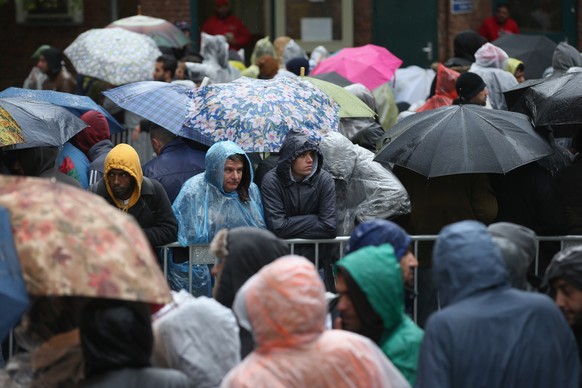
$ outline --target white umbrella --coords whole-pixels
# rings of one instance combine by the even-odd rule
[[[138,81],[151,80],[155,66],[156,58],[162,54],[153,39],[145,35],[119,28],[107,28],[103,29],[92,29],[83,33],[76,38],[74,42],[64,50],[65,55],[69,58],[79,73],[100,79],[115,85],[120,85]]]

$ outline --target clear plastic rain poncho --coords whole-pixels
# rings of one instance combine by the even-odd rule
[[[183,246],[199,243],[209,243],[219,229],[246,226],[266,228],[259,188],[253,182],[253,173],[250,160],[243,150],[233,142],[226,141],[216,143],[208,150],[205,160],[206,172],[196,175],[185,182],[172,206],[178,223],[178,242]],[[235,154],[243,155],[245,159],[243,177],[241,185],[246,188],[250,199],[245,202],[241,200],[237,191],[226,193],[223,188],[224,168],[227,157]]]
[[[174,302],[158,313],[158,318],[154,317],[153,328],[155,341],[152,356],[152,365],[166,368],[175,369],[185,373],[192,381],[196,387],[203,388],[217,387],[225,375],[240,362],[240,353],[239,328],[235,317],[231,310],[223,306],[213,299],[202,297],[195,298],[183,290],[179,293],[174,293]]]
[[[313,264],[306,259],[298,256],[284,256],[263,268],[247,282],[237,294],[234,307],[241,326],[247,325],[253,333],[256,344],[255,350],[227,375],[222,383],[224,387],[409,387],[407,382],[375,344],[363,336],[343,330],[325,330],[327,308],[324,286]]]
[[[410,213],[411,207],[409,196],[405,188],[392,172],[381,164],[372,160],[375,154],[359,146],[352,144],[349,139],[337,132],[331,132],[320,142],[320,149],[324,157],[323,168],[331,174],[334,178],[336,188],[338,227],[338,235],[349,235],[357,222],[358,223],[377,218],[389,219],[401,215]]]
[[[471,66],[469,71],[478,74],[484,81],[487,87],[488,95],[488,99],[493,109],[498,109],[507,110],[508,108],[503,93],[519,84],[514,75],[505,70],[507,65],[508,57],[507,53],[500,48],[489,43],[485,43],[475,54],[476,61]]]
[[[240,77],[240,72],[228,63],[228,58],[229,46],[224,36],[220,35],[211,35],[201,32],[201,48],[200,53],[204,58],[202,64],[186,62],[186,65],[189,72],[193,73],[193,77],[197,79],[207,76],[213,83],[224,83],[229,82]]]

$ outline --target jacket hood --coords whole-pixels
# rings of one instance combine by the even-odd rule
[[[435,94],[427,100],[425,104],[424,104],[415,111],[420,112],[438,108],[438,107],[451,105],[455,99],[459,98],[456,88],[456,82],[461,74],[453,69],[448,68],[442,64],[439,64],[437,70]]]
[[[509,286],[507,272],[499,249],[484,225],[476,221],[463,221],[446,226],[440,232],[433,251],[433,275],[438,289],[441,305],[446,306],[460,301],[484,290]]]
[[[525,66],[524,62],[518,59],[509,57],[507,62],[507,66],[505,70],[515,75],[515,71],[517,70],[519,66]]]
[[[138,202],[141,192],[141,187],[143,179],[143,174],[138,154],[133,147],[128,144],[119,144],[112,149],[106,156],[104,166],[104,178],[107,190],[117,207],[126,211]],[[124,171],[131,175],[135,179],[136,185],[127,205],[125,207],[122,201],[118,199],[114,196],[109,184],[107,177],[110,170],[119,169]]]
[[[274,348],[290,348],[313,342],[324,332],[327,309],[325,298],[325,289],[321,279],[313,264],[303,257],[290,255],[278,259],[262,268],[259,272],[250,279],[239,292],[246,290],[244,302],[252,329],[258,352],[267,352]]]
[[[376,103],[375,98],[371,92],[367,87],[359,83],[350,85],[346,86],[345,85],[344,89],[348,90],[365,103],[376,113]]]
[[[59,74],[62,68],[62,64],[63,56],[62,52],[58,49],[53,47],[48,47],[50,48],[45,49],[41,54],[45,59],[47,63],[49,72],[51,77],[53,77]]]
[[[490,43],[486,43],[478,49],[475,53],[475,63],[480,66],[488,68],[495,68],[505,70],[507,67],[508,56],[506,52],[502,49]]]
[[[524,290],[528,289],[527,274],[530,265],[535,258],[537,245],[536,236],[535,232],[528,228],[520,225],[506,222],[491,224],[487,228],[493,239],[500,249],[508,272],[510,282],[512,287]]]
[[[226,248],[227,254],[217,291],[216,298],[222,304],[230,308],[232,305],[236,293],[248,279],[266,265],[281,257],[289,254],[289,246],[271,232],[267,230],[253,227],[239,227],[228,230],[226,242]]]
[[[207,151],[205,159],[205,177],[206,181],[216,187],[222,194],[227,196],[232,195],[237,195],[237,193],[226,193],[223,188],[224,178],[224,166],[228,157],[232,155],[239,154],[244,156],[243,176],[241,181],[241,185],[246,191],[248,193],[250,185],[254,178],[254,174],[251,168],[251,161],[241,147],[230,141],[217,142]]]
[[[562,278],[571,284],[579,290],[582,290],[582,246],[578,245],[569,247],[557,253],[553,258],[545,273],[545,283],[550,282],[557,278]]]
[[[357,148],[358,146],[353,144],[347,137],[338,132],[329,132],[323,139],[320,145],[320,150],[322,154],[325,154],[325,160],[324,162],[325,168],[335,179],[346,180],[353,174],[358,157]]]
[[[96,299],[85,306],[81,315],[80,330],[81,342],[85,367],[85,377],[89,377],[113,370],[125,368],[141,368],[149,366],[149,360],[153,347],[153,336],[149,308],[144,304],[110,300],[102,300]]]
[[[380,246],[370,246],[364,247],[345,256],[337,262],[337,266],[345,269],[360,288],[366,295],[373,309],[382,319],[385,330],[391,332],[405,319],[404,306],[403,285],[400,266],[396,259],[393,247],[389,244],[384,244]]]
[[[567,71],[571,67],[578,67],[582,66],[582,59],[580,53],[577,49],[570,45],[564,42],[560,42],[554,51],[552,61],[552,66],[554,69],[554,71]]]
[[[251,65],[256,65],[256,61],[261,57],[265,55],[275,56],[275,50],[269,36],[265,36],[264,38],[258,40],[255,45],[253,51],[251,55],[250,62]]]
[[[454,41],[454,53],[455,57],[464,59],[470,62],[475,62],[475,53],[481,46],[487,42],[487,40],[476,32],[471,30],[467,30],[459,33],[455,36]]]
[[[376,219],[359,224],[354,230],[351,235],[348,243],[346,247],[346,255],[367,246],[379,246],[388,243],[392,245],[397,261],[400,261],[410,248],[412,243],[411,237],[399,226],[393,222],[381,219]]]
[[[293,161],[302,153],[308,151],[315,151],[317,155],[317,159],[314,164],[313,170],[310,176],[303,180],[306,182],[309,178],[319,172],[323,164],[323,156],[320,151],[319,147],[316,143],[303,133],[296,131],[289,131],[285,137],[280,150],[280,157],[276,169],[278,175],[287,186],[291,184],[295,181],[292,177],[291,168]]]
[[[152,362],[154,366],[179,370],[188,375],[197,388],[219,387],[222,378],[240,362],[240,351],[239,328],[233,312],[213,299],[202,296],[195,298],[183,290],[179,293],[174,295],[174,301],[172,308],[153,322],[153,329],[155,336],[154,350],[152,356]],[[185,300],[177,300],[183,296]]]
[[[201,34],[201,48],[200,53],[204,59],[202,63],[213,63],[224,69],[228,67],[228,56],[229,46],[224,36],[220,35],[210,35],[203,32]]]
[[[77,146],[85,155],[89,155],[89,150],[96,144],[103,140],[108,140],[111,136],[109,129],[109,124],[101,112],[95,110],[91,110],[81,115],[81,120],[87,123],[87,127],[73,137],[74,142]]]

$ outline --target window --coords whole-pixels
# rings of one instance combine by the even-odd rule
[[[319,45],[323,45],[331,52],[353,45],[353,0],[287,0],[276,3],[275,8],[276,21],[275,28],[276,36],[287,35],[297,41],[299,45],[309,52]]]
[[[21,0],[16,2],[16,18],[18,23],[45,24],[78,24],[83,22],[83,0]]]

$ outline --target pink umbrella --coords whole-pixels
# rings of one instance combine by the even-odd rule
[[[392,79],[396,70],[402,65],[403,61],[394,55],[384,47],[368,44],[369,45],[351,48],[345,48],[339,51],[334,55],[320,62],[312,71],[309,75],[315,75],[334,71],[346,78],[353,83],[360,83],[372,90]]]

